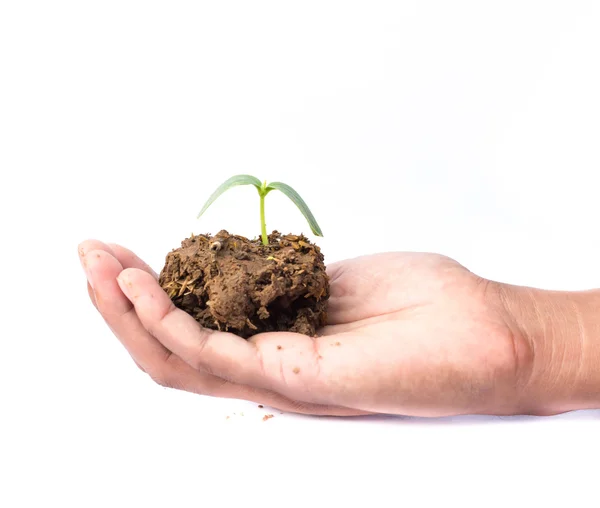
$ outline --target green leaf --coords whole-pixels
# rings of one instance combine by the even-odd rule
[[[307,220],[313,234],[322,238],[323,234],[314,216],[304,201],[294,189],[288,185],[281,182],[271,182],[267,187],[267,192],[271,190],[278,190],[284,193],[298,208]]]
[[[257,178],[250,175],[235,175],[224,182],[216,189],[206,202],[197,217],[198,219],[217,198],[227,190],[235,186],[244,185],[254,185],[260,193],[261,187],[261,182]]]

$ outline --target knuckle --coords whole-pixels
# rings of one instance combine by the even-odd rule
[[[149,333],[155,337],[159,336],[162,330],[165,326],[167,321],[176,308],[172,302],[169,302],[168,306],[162,310],[156,315],[153,313],[149,312],[149,309],[145,309],[143,313],[143,317],[144,325],[146,329]]]
[[[202,370],[212,375],[212,371],[205,358],[205,354],[204,353],[211,334],[213,332],[209,330],[203,330],[201,334],[197,344],[194,348],[192,357],[189,362],[192,367],[197,370]]]
[[[204,363],[200,357],[196,355],[195,355],[191,358],[190,358],[188,362],[191,367],[196,370],[206,370]]]
[[[171,388],[171,380],[169,376],[168,376],[163,372],[152,372],[148,374],[154,382],[159,385],[166,388]]]
[[[216,375],[212,367],[203,359],[201,355],[200,356],[196,356],[189,362],[192,368],[197,371],[201,371],[209,375]]]
[[[228,381],[220,378],[215,378],[204,383],[201,390],[201,394],[211,397],[217,397],[225,395],[229,391],[231,386]]]
[[[161,324],[166,321],[169,317],[176,309],[176,308],[172,301],[169,300],[168,304],[165,309],[161,312],[159,317],[155,320],[157,324]]]
[[[181,389],[181,384],[179,378],[173,370],[168,368],[163,367],[158,369],[148,372],[149,375],[154,382],[162,387],[166,388]]]

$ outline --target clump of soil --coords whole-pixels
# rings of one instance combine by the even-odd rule
[[[276,231],[269,235],[269,246],[264,246],[260,239],[250,240],[241,236],[231,235],[223,229],[216,235],[193,235],[183,241],[180,248],[175,249],[167,255],[165,264],[159,276],[159,282],[176,306],[194,317],[203,327],[231,332],[247,339],[257,333],[273,331],[289,331],[314,336],[317,328],[325,324],[327,301],[329,297],[329,281],[324,263],[324,257],[318,246],[313,244],[304,235],[282,235]]]

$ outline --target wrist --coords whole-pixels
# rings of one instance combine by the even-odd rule
[[[517,386],[518,404],[522,412],[532,414],[554,414],[581,409],[600,408],[600,290],[584,291],[551,291],[501,284],[500,291],[509,322],[515,336],[529,351],[525,361],[519,367]]]

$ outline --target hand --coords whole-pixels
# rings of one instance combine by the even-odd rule
[[[287,411],[324,415],[355,415],[377,413],[429,416],[465,414],[512,414],[520,410],[520,381],[529,359],[529,343],[512,324],[495,283],[482,279],[451,259],[434,254],[393,253],[370,256],[333,264],[328,269],[331,281],[328,323],[316,338],[285,332],[259,334],[247,341],[232,334],[204,329],[189,315],[175,307],[159,285],[152,269],[126,248],[90,240],[80,245],[79,253],[88,278],[88,290],[94,305],[141,369],[160,385],[207,395],[249,400]]]

